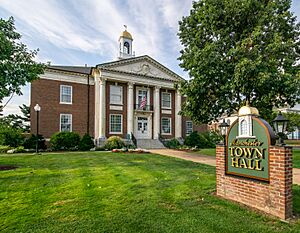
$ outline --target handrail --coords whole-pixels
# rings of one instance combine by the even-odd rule
[[[164,139],[162,137],[160,133],[158,133],[158,139],[164,146],[165,144]]]
[[[130,137],[131,135],[131,139],[132,141],[136,148],[137,146],[137,141],[135,137],[131,131]]]

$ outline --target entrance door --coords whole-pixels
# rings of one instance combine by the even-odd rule
[[[148,118],[144,117],[143,117],[138,117],[137,120],[137,137],[138,139],[142,139],[149,138],[148,120]]]

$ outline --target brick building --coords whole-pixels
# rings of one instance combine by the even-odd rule
[[[183,79],[169,69],[147,55],[136,57],[132,51],[132,35],[125,30],[121,35],[119,39],[120,52],[118,60],[97,65],[93,67],[55,66],[48,67],[40,79],[33,82],[31,86],[31,125],[32,133],[36,133],[36,119],[33,107],[37,104],[41,105],[40,120],[40,134],[49,139],[53,133],[60,131],[73,131],[82,134],[88,133],[96,139],[105,139],[113,135],[117,135],[127,139],[129,135],[133,135],[138,140],[156,140],[160,138],[183,138],[193,131],[206,131],[206,125],[199,126],[178,114],[181,109],[183,98],[175,88],[174,84]]]

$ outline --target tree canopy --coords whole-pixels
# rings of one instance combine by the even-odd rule
[[[22,114],[23,115],[14,114],[10,114],[6,116],[0,118],[0,124],[8,125],[23,132],[30,132],[30,106],[28,106],[24,104],[22,104],[19,108]]]
[[[37,63],[34,59],[37,54],[37,50],[32,51],[28,50],[26,45],[20,42],[21,36],[16,30],[13,17],[11,17],[7,20],[0,18],[0,102],[2,102],[4,97],[12,96],[13,94],[20,95],[22,94],[21,87],[26,85],[27,82],[30,82],[38,78],[38,75],[43,73],[44,65],[40,63]]]
[[[257,107],[263,117],[271,116],[273,108],[288,105],[292,107],[299,101],[300,91],[300,26],[290,9],[291,0],[200,0],[194,3],[189,16],[184,17],[179,23],[179,37],[183,47],[179,58],[181,62],[180,66],[189,72],[190,80],[181,83],[179,89],[187,98],[182,108],[182,112],[198,122],[206,123],[216,119],[224,114],[231,114],[236,111],[247,101],[253,106]]]

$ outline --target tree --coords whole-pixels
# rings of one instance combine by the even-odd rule
[[[300,25],[296,23],[296,17],[290,12],[291,0],[201,0],[194,2],[189,16],[183,18],[179,25],[179,37],[183,47],[179,58],[181,67],[188,71],[191,79],[180,83],[179,90],[188,97],[182,108],[182,113],[190,117],[196,122],[207,123],[225,114],[229,115],[238,110],[247,101],[253,106],[258,108],[262,116],[270,118],[273,107],[279,107],[287,104],[292,107],[299,101],[300,91],[300,75],[299,71],[300,65]]]
[[[285,118],[289,120],[288,124],[287,125],[287,130],[289,133],[293,132],[297,129],[300,129],[300,114],[295,112],[288,112],[286,113],[282,113]]]
[[[20,106],[19,106],[21,113],[22,111],[23,116],[22,116],[15,114],[10,114],[7,116],[1,118],[0,123],[5,124],[11,126],[11,127],[22,131],[23,132],[30,132],[30,107],[24,104]]]
[[[10,95],[9,101],[14,94],[21,95],[21,87],[34,80],[38,78],[38,75],[42,74],[45,67],[43,64],[35,62],[34,59],[37,54],[37,50],[31,51],[27,49],[26,45],[20,42],[21,35],[16,31],[13,17],[11,17],[7,20],[0,18],[0,102],[2,103],[4,97],[9,97]],[[8,102],[6,102],[2,108],[6,106]]]

